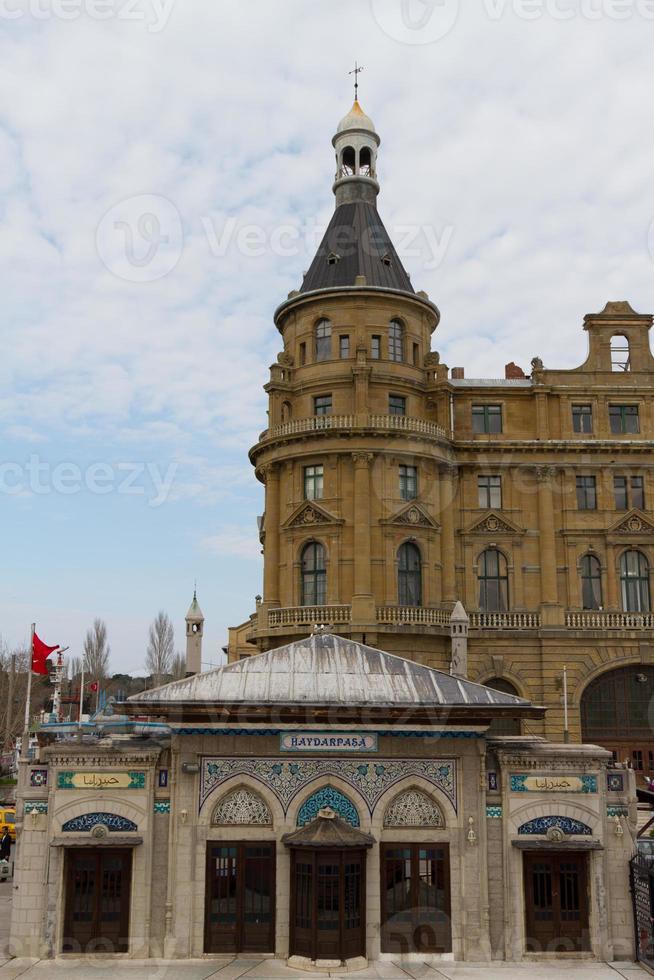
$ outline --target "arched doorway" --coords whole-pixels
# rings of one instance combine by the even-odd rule
[[[612,751],[617,762],[627,762],[638,772],[649,776],[654,775],[654,740],[652,736],[652,722],[654,718],[654,668],[641,665],[636,665],[614,669],[603,674],[591,682],[582,694],[581,707],[582,741],[600,745]]]

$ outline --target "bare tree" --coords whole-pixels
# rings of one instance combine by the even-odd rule
[[[172,659],[171,672],[173,680],[179,680],[184,678],[186,673],[186,658],[181,652],[177,651]]]
[[[84,641],[84,668],[86,676],[89,682],[104,680],[107,675],[110,652],[110,647],[107,641],[107,628],[105,622],[99,618],[95,618],[92,628],[87,631]]]
[[[149,627],[149,637],[145,663],[146,670],[152,675],[156,687],[164,682],[166,675],[171,674],[174,654],[174,631],[172,623],[167,614],[162,610],[157,615]]]

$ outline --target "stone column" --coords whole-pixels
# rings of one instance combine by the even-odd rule
[[[552,481],[555,477],[556,471],[554,467],[540,467],[536,469],[538,487],[539,543],[541,578],[541,609],[543,625],[559,625],[560,616],[558,606],[557,562],[553,499],[552,494]]]
[[[450,603],[454,604],[457,599],[456,582],[455,530],[454,525],[456,481],[458,471],[456,466],[446,465],[440,470],[440,506],[441,540],[442,584],[442,600],[445,604]]]
[[[370,468],[374,457],[372,453],[364,452],[354,452],[352,456],[354,468],[354,581],[352,618],[353,624],[372,625],[375,621],[375,613],[371,582],[371,533],[370,522],[371,518],[370,495]]]
[[[265,469],[266,490],[265,501],[265,534],[264,557],[264,606],[279,606],[279,571],[280,549],[280,470],[278,464],[270,464]]]
[[[605,580],[606,590],[605,608],[614,611],[621,609],[621,602],[619,576],[619,570],[616,564],[616,549],[614,545],[608,543],[606,551],[606,576]]]

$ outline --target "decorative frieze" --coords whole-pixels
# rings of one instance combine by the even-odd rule
[[[170,814],[171,810],[171,804],[170,800],[155,800],[153,808],[155,814]]]
[[[395,798],[388,807],[384,817],[384,827],[428,827],[441,828],[445,826],[445,821],[442,812],[435,802],[424,793],[418,790],[409,790]]]
[[[65,833],[84,832],[91,832],[96,826],[102,826],[112,833],[134,832],[138,830],[137,824],[128,819],[116,814],[104,812],[91,812],[72,819],[64,823],[61,831]]]
[[[587,836],[592,835],[592,829],[586,824],[566,816],[558,815],[551,815],[536,818],[521,825],[518,830],[518,835],[547,835],[552,828],[558,828],[564,835],[580,835]]]
[[[272,816],[269,808],[263,799],[245,788],[240,788],[224,797],[217,805],[212,816],[212,825],[261,825],[268,826],[272,825]]]
[[[503,806],[486,806],[486,817],[489,819],[502,819],[503,815]]]
[[[456,811],[457,804],[456,764],[455,760],[379,759],[369,762],[358,759],[326,757],[318,758],[299,758],[293,761],[270,759],[204,757],[202,761],[200,785],[199,808],[201,809],[210,795],[227,780],[240,775],[251,776],[275,794],[285,813],[296,795],[318,778],[333,776],[349,784],[363,797],[371,813],[379,798],[390,788],[410,776],[423,778],[444,794]]]

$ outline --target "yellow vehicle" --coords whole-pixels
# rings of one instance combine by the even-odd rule
[[[16,841],[15,821],[16,817],[15,807],[0,807],[0,837],[4,835],[6,829],[7,831],[8,829],[12,843]]]

